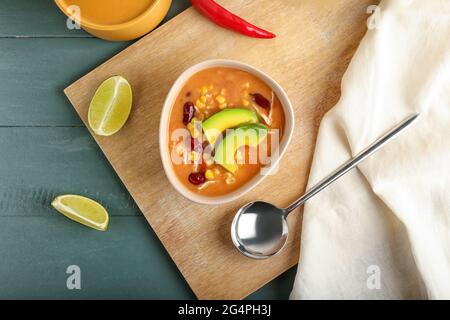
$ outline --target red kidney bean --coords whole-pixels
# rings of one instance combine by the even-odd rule
[[[262,95],[258,93],[251,93],[252,99],[254,102],[260,106],[265,109],[270,109],[271,104],[268,99],[267,99]]]
[[[205,176],[203,172],[197,172],[195,173],[191,173],[188,178],[190,182],[191,183],[195,185],[199,185],[205,182],[206,180]]]
[[[199,140],[195,139],[191,137],[191,150],[195,151],[200,153],[201,151],[202,153],[203,149],[202,145]]]
[[[193,103],[189,101],[185,103],[183,109],[183,124],[186,125],[191,121],[195,114],[195,108]]]

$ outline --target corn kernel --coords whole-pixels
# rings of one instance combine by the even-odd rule
[[[221,96],[223,95],[219,95],[216,97],[216,101],[220,104],[226,103],[224,102],[226,101],[225,97]]]
[[[248,88],[246,89],[250,88],[250,84],[251,83],[247,82],[244,84],[244,88]]]
[[[205,178],[208,180],[213,180],[215,176],[214,175],[213,171],[209,169],[205,171]]]
[[[187,129],[188,129],[190,133],[193,138],[198,138],[200,135],[199,126],[197,120],[198,119],[193,119],[189,124],[188,122]]]
[[[176,151],[179,156],[182,156],[184,153],[184,149],[181,144],[178,144],[176,148]]]
[[[219,106],[220,109],[223,109],[227,107],[227,104],[225,103],[221,104]]]
[[[215,175],[220,175],[220,170],[217,168],[215,168],[214,171]]]
[[[198,99],[195,104],[199,109],[204,109],[206,105]]]
[[[207,101],[207,97],[203,95],[198,99],[203,103],[206,103]]]
[[[200,89],[200,93],[203,95],[207,94],[208,92],[208,87],[206,86],[202,86]]]
[[[245,106],[249,106],[250,102],[246,99],[243,99],[242,101],[242,105]]]

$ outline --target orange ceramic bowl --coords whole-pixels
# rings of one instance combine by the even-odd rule
[[[171,0],[54,0],[59,8],[69,17],[74,18],[75,21],[79,20],[81,27],[94,36],[107,40],[118,41],[122,41],[134,39],[140,37],[154,29],[160,23],[167,13],[171,4]]]

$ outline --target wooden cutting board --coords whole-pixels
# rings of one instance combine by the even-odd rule
[[[243,256],[233,247],[229,232],[231,221],[238,207],[253,199],[267,200],[281,206],[286,206],[304,191],[312,158],[317,131],[321,118],[339,99],[341,78],[360,40],[366,31],[367,8],[374,0],[282,0],[234,0],[220,2],[236,13],[277,34],[276,40],[260,40],[248,38],[217,27],[191,8],[187,10],[66,88],[65,93],[82,119],[87,125],[87,113],[90,100],[101,82],[112,75],[123,75],[131,82],[134,93],[133,111],[125,127],[115,135],[108,138],[93,136],[199,299],[241,299],[268,282],[298,262],[300,244],[301,212],[289,216],[290,239],[283,251],[272,259],[255,261]],[[210,58],[231,58],[251,64],[268,73],[284,87],[294,105],[296,120],[294,136],[276,176],[270,176],[254,190],[237,201],[221,206],[198,205],[186,200],[172,188],[165,176],[159,156],[158,133],[160,113],[166,95],[179,74],[191,65]]]

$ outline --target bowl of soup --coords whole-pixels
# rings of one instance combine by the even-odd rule
[[[159,136],[161,159],[166,174],[170,182],[177,191],[187,198],[195,202],[205,204],[220,204],[234,200],[251,190],[267,176],[277,173],[279,160],[285,152],[291,139],[294,127],[294,117],[292,105],[286,93],[279,84],[268,75],[255,67],[237,61],[220,59],[204,61],[189,68],[180,75],[171,88],[165,101],[161,115]]]
[[[77,22],[88,32],[95,36],[106,40],[119,41],[131,40],[140,37],[154,29],[163,19],[166,15],[171,5],[171,0],[133,0],[129,1],[121,0],[54,0],[63,13]]]

